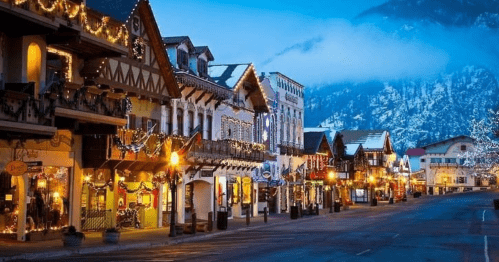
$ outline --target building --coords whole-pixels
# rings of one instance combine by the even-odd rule
[[[467,136],[459,136],[434,143],[421,147],[425,151],[420,157],[420,166],[424,173],[427,179],[426,184],[428,194],[433,195],[445,194],[447,192],[458,192],[485,189],[489,186],[488,180],[475,177],[473,169],[464,165],[465,159],[462,155],[469,150],[473,150],[473,139]]]
[[[276,163],[269,162],[270,165],[276,164],[275,173],[273,178],[276,182],[276,188],[274,196],[275,209],[278,213],[290,211],[290,206],[296,201],[291,191],[294,185],[302,184],[304,179],[304,161],[302,157],[302,152],[304,148],[303,126],[304,120],[304,86],[287,76],[278,72],[271,72],[261,76],[263,84],[270,87],[273,91],[275,97],[272,108],[272,113],[268,116],[270,120],[270,125],[275,131],[269,133],[269,143],[272,153],[277,155]],[[286,184],[282,183],[286,180]]]
[[[214,81],[232,92],[232,98],[215,103],[214,122],[214,139],[226,144],[230,156],[223,159],[218,169],[214,172],[216,201],[216,209],[226,206],[229,217],[243,217],[249,212],[251,216],[258,216],[258,183],[253,180],[253,170],[261,167],[265,157],[266,150],[265,145],[255,142],[255,127],[256,119],[259,115],[270,112],[266,96],[253,64],[241,64],[208,65],[208,74]]]
[[[174,69],[176,78],[182,95],[179,99],[172,99],[172,103],[164,108],[162,126],[164,133],[173,136],[173,151],[179,150],[182,145],[188,141],[195,131],[200,132],[200,145],[194,145],[181,164],[180,180],[176,187],[176,194],[178,199],[176,209],[179,223],[183,223],[191,218],[194,212],[199,220],[207,220],[210,212],[214,214],[217,196],[213,194],[216,185],[213,173],[221,167],[223,160],[231,157],[227,142],[221,140],[217,133],[215,116],[223,101],[230,100],[233,96],[232,90],[218,84],[208,74],[208,67],[214,58],[208,46],[194,46],[188,36],[178,36],[176,37],[164,37],[163,41],[171,63]],[[164,205],[169,207],[164,211],[165,224],[169,222],[172,203],[170,184],[164,184],[165,200]]]
[[[343,130],[341,132],[344,143],[348,148],[350,144],[362,144],[368,163],[368,167],[365,179],[366,187],[363,191],[360,189],[356,190],[356,200],[365,199],[368,194],[370,199],[375,198],[382,200],[388,200],[390,197],[390,193],[393,189],[390,185],[394,177],[388,173],[388,168],[393,166],[396,156],[393,150],[389,132],[385,130]]]
[[[19,173],[2,172],[2,184],[0,192],[0,230],[2,237],[11,237],[21,241],[59,238],[60,228],[73,224],[80,231],[88,224],[96,223],[114,225],[120,206],[118,189],[121,183],[121,172],[154,163],[153,167],[160,167],[158,160],[143,154],[127,154],[114,138],[126,139],[126,127],[139,124],[139,119],[131,122],[130,113],[139,112],[142,106],[159,107],[180,94],[149,5],[147,1],[122,1],[120,8],[108,9],[98,1],[66,1],[64,6],[54,2],[49,6],[40,1],[32,0],[11,2],[2,0],[0,4],[0,15],[3,25],[15,25],[0,28],[0,82],[2,110],[0,114],[0,127],[2,135],[0,139],[1,170],[17,166],[21,168]],[[149,111],[146,121],[140,122],[141,126],[154,126],[153,117]],[[148,207],[154,201],[150,197]],[[146,203],[147,198],[143,198],[142,205]]]

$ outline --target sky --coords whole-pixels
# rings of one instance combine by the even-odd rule
[[[163,36],[189,36],[195,46],[207,45],[216,59],[211,64],[254,63],[258,72],[280,72],[307,86],[312,86],[349,81],[361,82],[376,79],[386,80],[423,75],[428,72],[444,68],[449,59],[448,55],[439,49],[420,41],[408,41],[394,38],[390,35],[372,26],[355,24],[350,21],[363,11],[385,2],[387,0],[349,0],[307,1],[284,0],[278,1],[246,1],[238,2],[226,0],[216,1],[194,1],[190,0],[178,1],[150,0],[153,11]]]

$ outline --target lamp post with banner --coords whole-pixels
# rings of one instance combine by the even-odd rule
[[[170,187],[172,198],[171,218],[170,221],[170,232],[169,236],[171,237],[175,237],[176,235],[176,228],[175,230],[176,223],[175,218],[176,220],[176,200],[177,190],[176,186],[177,174],[177,170],[179,162],[179,157],[177,153],[178,152],[172,152],[170,158],[169,179],[170,177]]]
[[[329,213],[333,213],[333,206],[335,203],[335,177],[336,177],[334,172],[332,171],[331,170],[328,174],[328,180],[331,190],[331,201]]]

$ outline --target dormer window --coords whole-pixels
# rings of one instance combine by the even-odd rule
[[[198,72],[200,77],[208,77],[207,64],[207,62],[206,61],[202,59],[198,59]]]
[[[180,49],[176,52],[178,53],[177,61],[179,68],[179,69],[183,69],[188,70],[189,68],[189,64],[188,59],[189,61],[188,53],[185,51]]]

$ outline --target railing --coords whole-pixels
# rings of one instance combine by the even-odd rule
[[[110,226],[108,222],[110,219],[114,219],[114,217],[111,217],[111,211],[113,210],[91,210],[83,209],[81,213],[81,224],[82,230],[86,231],[91,230],[97,230],[109,228]]]
[[[20,123],[39,124],[43,125],[45,124],[50,125],[50,121],[46,123],[45,118],[49,115],[50,111],[47,108],[47,104],[44,104],[43,101],[37,100],[32,96],[25,93],[7,90],[0,90],[0,120],[16,122]]]
[[[116,94],[94,87],[84,86],[72,83],[56,82],[49,87],[45,97],[50,102],[56,107],[60,107],[80,111],[115,117],[124,118],[126,113],[126,104],[124,99],[124,95],[121,97]]]
[[[263,145],[233,140],[218,140],[214,141],[210,140],[202,140],[200,145],[195,144],[189,153],[193,156],[210,159],[238,159],[251,161],[264,162],[265,149]],[[173,137],[173,150],[179,150],[188,139],[187,137],[177,137]]]
[[[117,44],[124,47],[128,46],[128,40],[129,34],[127,28],[120,22],[114,19],[108,17],[104,17],[93,10],[87,9],[85,5],[81,1],[61,0],[54,0],[50,1],[44,0],[0,0],[0,1],[15,6],[11,10],[15,12],[16,9],[29,11],[31,13],[39,15],[41,19],[45,19],[48,17],[56,21],[65,26],[77,26],[82,28],[82,30],[97,38],[103,39],[112,44]]]

